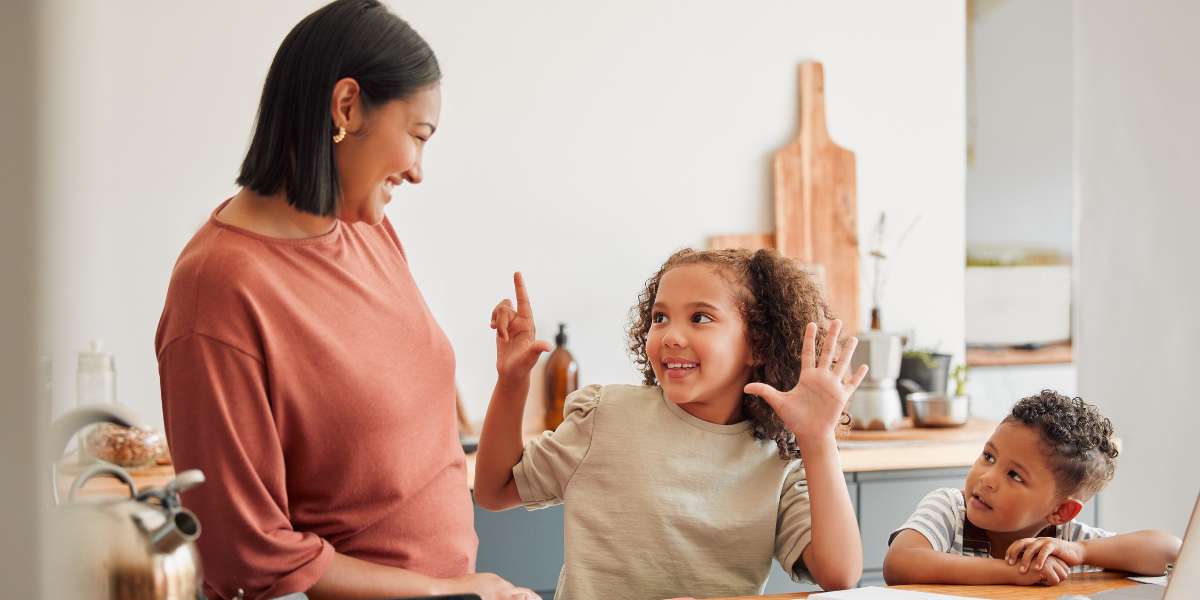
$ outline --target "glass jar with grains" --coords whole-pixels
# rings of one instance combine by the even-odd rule
[[[78,437],[79,463],[107,462],[129,470],[138,470],[151,466],[166,450],[165,437],[158,431],[142,431],[105,423],[81,431]],[[104,351],[102,341],[92,341],[90,351],[79,351],[77,375],[77,406],[116,404],[116,377],[113,353]]]

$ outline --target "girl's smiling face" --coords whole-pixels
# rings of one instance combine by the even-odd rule
[[[717,267],[705,264],[686,264],[671,269],[663,274],[653,304],[652,324],[647,337],[647,354],[657,379],[667,398],[694,416],[709,422],[727,424],[740,421],[743,389],[750,380],[753,357],[746,335],[740,300],[743,290]]]
[[[964,490],[968,520],[987,531],[1008,532],[1031,530],[1034,534],[1048,523],[1047,517],[1055,512],[1064,499],[1059,497],[1056,479],[1043,451],[1041,435],[1036,429],[1020,424],[1005,422],[998,427],[986,444],[984,450],[969,472]]]

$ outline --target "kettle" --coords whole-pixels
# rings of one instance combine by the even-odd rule
[[[53,506],[49,512],[48,524],[50,549],[48,582],[53,586],[51,596],[84,600],[201,600],[202,574],[198,550],[193,542],[200,534],[200,524],[196,516],[180,504],[179,493],[203,482],[204,477],[200,470],[184,471],[163,488],[152,486],[139,492],[129,472],[115,465],[99,464],[89,467],[71,483],[68,500],[60,503],[54,477],[57,472],[56,462],[52,461]],[[79,429],[97,423],[112,423],[122,426],[148,430],[149,426],[125,407],[114,405],[86,406],[65,414],[51,425],[49,456],[60,456],[67,443]],[[130,495],[97,495],[76,499],[76,493],[88,480],[100,476],[114,477],[128,485]]]

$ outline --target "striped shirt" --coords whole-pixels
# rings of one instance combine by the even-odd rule
[[[911,517],[889,536],[889,545],[902,530],[911,529],[921,534],[928,540],[935,551],[968,556],[989,558],[987,550],[970,547],[964,548],[964,531],[966,524],[966,504],[961,490],[950,488],[941,488],[929,493],[922,501]],[[1109,537],[1116,534],[1073,521],[1057,526],[1054,537],[1067,541],[1076,542],[1090,539]],[[1087,565],[1071,567],[1071,572],[1097,571],[1101,569]]]

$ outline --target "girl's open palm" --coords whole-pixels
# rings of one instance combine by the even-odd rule
[[[770,404],[786,425],[796,436],[797,440],[833,440],[845,405],[868,371],[868,366],[862,365],[846,383],[842,381],[851,363],[851,358],[857,345],[856,338],[849,338],[835,366],[833,360],[842,322],[834,319],[830,326],[819,364],[816,358],[816,323],[809,323],[805,331],[801,356],[801,371],[796,386],[788,392],[781,392],[764,383],[748,383],[743,391],[761,397]]]
[[[497,331],[496,341],[497,349],[497,371],[502,378],[527,377],[541,354],[553,349],[549,342],[537,340],[532,312],[525,284],[521,272],[515,272],[514,279],[516,302],[516,309],[508,299],[501,301],[493,311],[490,326]]]

